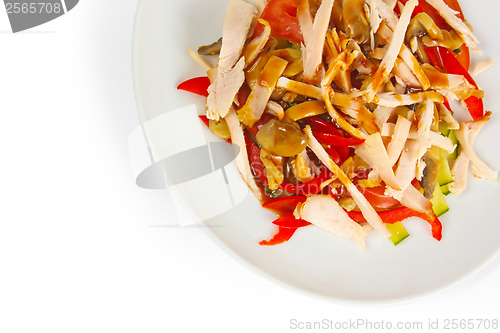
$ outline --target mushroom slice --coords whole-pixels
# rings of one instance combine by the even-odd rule
[[[222,37],[217,40],[217,41],[213,43],[208,45],[200,46],[198,49],[198,53],[201,55],[218,55],[220,52],[222,45]]]

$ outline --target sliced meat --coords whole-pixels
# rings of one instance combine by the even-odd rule
[[[245,77],[243,70],[245,63],[244,57],[240,59],[251,25],[257,14],[257,7],[242,0],[230,0],[223,29],[222,44],[219,57],[217,75],[208,90],[209,96],[207,99],[207,118],[217,120],[226,116],[236,95],[244,81]]]
[[[325,230],[326,230],[346,239],[355,241],[361,245],[364,249],[364,238],[366,234],[366,230],[359,224],[353,221],[337,202],[337,201],[330,196],[324,195],[314,195],[316,196],[309,197],[302,205],[298,211],[301,218]]]

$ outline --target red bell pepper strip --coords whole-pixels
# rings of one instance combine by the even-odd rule
[[[458,53],[457,54],[454,50],[453,54],[455,57],[466,71],[468,71],[470,67],[470,52],[468,47],[465,43],[458,49]]]
[[[443,98],[444,96],[444,100],[443,105],[450,111],[452,111],[451,107],[448,100],[444,95]]]
[[[260,157],[260,148],[250,139],[248,135],[245,135],[245,139],[248,152],[250,166],[255,176],[263,183],[267,185],[268,184],[267,175],[266,177],[265,167]]]
[[[435,214],[427,214],[415,211],[409,208],[405,207],[396,208],[377,212],[381,218],[384,223],[392,224],[398,222],[400,222],[408,218],[413,217],[418,217],[426,221],[431,225],[432,229],[432,235],[437,241],[441,240],[442,236],[442,225],[441,223]],[[367,221],[363,216],[361,212],[351,211],[347,213],[351,219],[358,223],[365,222]]]
[[[468,80],[468,82],[478,88],[478,86],[471,76],[460,63],[453,54],[452,52],[445,48],[437,46],[437,47],[426,48],[426,53],[431,64],[439,68],[440,70],[449,74],[462,75]],[[476,120],[484,115],[484,107],[482,99],[474,96],[471,96],[464,101],[473,119]]]
[[[311,117],[304,119],[305,123],[310,126],[313,132],[318,132],[340,136],[343,136],[341,132],[333,125],[319,118],[315,117]],[[349,148],[346,146],[335,146],[335,151],[340,155],[340,159],[338,164],[346,160],[349,156]],[[337,163],[334,157],[336,157],[335,152],[331,152],[327,149],[326,149],[334,161]]]
[[[177,86],[177,89],[186,91],[203,96],[208,97],[208,88],[211,84],[209,78],[207,77],[196,77],[183,82]]]
[[[437,68],[442,71],[445,72],[445,67],[436,47],[428,47],[424,49],[426,50],[425,51],[430,63]]]
[[[298,228],[293,228],[279,227],[278,231],[269,241],[267,240],[262,240],[259,244],[259,245],[268,246],[272,246],[276,245],[281,244],[289,240],[293,235],[297,229]]]
[[[328,145],[337,146],[353,146],[361,144],[366,140],[363,139],[345,138],[345,137],[332,134],[323,133],[319,132],[314,132],[313,130],[313,134],[316,139],[321,143]]]
[[[464,101],[466,104],[469,111],[469,112],[474,120],[476,120],[484,116],[484,106],[483,101],[482,99],[475,96],[470,97]]]
[[[352,155],[350,150],[348,146],[339,146],[335,147],[335,149],[339,154],[340,156],[339,166],[342,163]]]
[[[289,196],[287,197],[278,198],[264,203],[263,202],[262,207],[272,210],[286,213],[290,213],[294,211],[298,203],[304,203],[307,198],[304,196]]]
[[[339,153],[336,149],[337,148],[333,147],[327,146],[329,147],[324,147],[325,150],[334,162],[339,165],[340,164],[347,158],[342,158]]]
[[[478,89],[478,86],[466,69],[463,67],[457,59],[454,53],[445,48],[441,47],[437,47],[438,52],[442,60],[444,66],[447,73],[452,74],[463,75],[467,79],[469,83],[473,85]],[[482,99],[474,96],[472,96],[464,101],[466,104],[470,114],[474,120],[478,119],[484,115],[484,107]]]
[[[342,136],[341,132],[333,125],[319,118],[315,117],[309,117],[302,120],[304,122],[311,127],[311,130],[317,132],[332,134],[340,136]]]
[[[425,220],[430,223],[432,230],[431,228],[432,235],[436,240],[440,241],[442,238],[442,224],[436,215],[431,216],[433,217],[429,217],[429,220]]]
[[[293,235],[297,229],[307,226],[312,224],[302,219],[296,219],[293,214],[289,213],[272,222],[279,227],[278,232],[269,240],[262,240],[258,245],[271,246],[281,244],[289,240]]]
[[[206,126],[209,127],[209,119],[204,115],[200,115],[199,117]]]
[[[296,219],[294,215],[291,213],[284,215],[272,222],[276,225],[283,228],[299,228],[311,225],[311,223],[306,221],[302,219]]]

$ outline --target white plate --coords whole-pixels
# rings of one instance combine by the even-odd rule
[[[404,223],[412,236],[396,247],[373,232],[368,238],[365,252],[359,246],[313,227],[299,229],[290,242],[279,246],[265,247],[257,245],[260,240],[269,238],[274,230],[271,222],[276,216],[260,207],[258,202],[250,195],[233,210],[203,222],[205,226],[217,226],[204,228],[216,243],[249,267],[286,286],[312,294],[339,301],[356,302],[398,302],[422,297],[456,284],[485,265],[499,253],[500,222],[499,185],[470,177],[468,190],[457,198],[448,197],[450,212],[443,216],[443,238],[440,243],[431,238],[429,226],[417,220]],[[182,1],[142,0],[138,7],[133,48],[135,87],[141,121],[145,122],[168,111],[195,103],[203,113],[203,99],[177,91],[176,86],[185,79],[204,75],[203,71],[187,54],[187,49],[210,43],[220,37],[227,0],[186,0]],[[485,128],[476,142],[476,150],[488,163],[496,168],[500,167],[499,141],[500,119],[495,111],[500,110],[500,97],[497,80],[500,75],[500,66],[497,65],[477,78],[478,83],[486,92],[485,105],[493,112],[493,119]],[[479,39],[486,59],[498,60],[500,52],[495,24],[500,7],[496,0],[462,0],[462,6]],[[195,219],[206,209],[203,198],[193,199],[192,194],[176,192],[177,199]],[[157,142],[146,132],[150,146],[169,145],[173,142]]]

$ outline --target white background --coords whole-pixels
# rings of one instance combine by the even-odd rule
[[[374,321],[422,321],[425,328],[429,319],[462,318],[500,319],[500,258],[468,280],[444,292],[410,304],[363,307],[348,306],[309,297],[276,285],[249,271],[219,249],[197,228],[163,228],[154,226],[175,223],[175,214],[166,192],[143,190],[135,186],[129,160],[127,142],[129,133],[139,125],[132,86],[131,65],[131,47],[136,1],[103,0],[82,0],[72,11],[57,20],[23,33],[12,34],[2,6],[0,17],[0,154],[0,332],[206,332],[292,332],[289,320],[312,321],[327,319],[337,321],[364,318]]]

